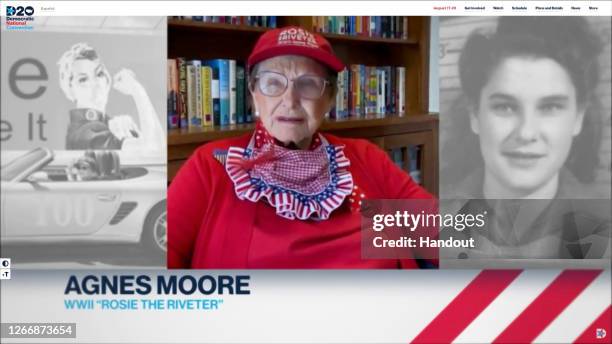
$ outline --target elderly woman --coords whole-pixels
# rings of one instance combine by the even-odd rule
[[[66,142],[66,149],[71,150],[102,149],[126,149],[133,148],[160,151],[165,150],[165,134],[152,104],[143,86],[137,81],[133,72],[124,68],[111,79],[111,75],[101,61],[96,51],[90,46],[85,43],[77,43],[65,52],[58,62],[60,87],[68,100],[74,103],[75,107],[70,113],[70,123],[67,131]],[[111,117],[105,112],[111,86],[121,93],[132,97],[136,105],[141,129],[140,130],[130,115],[121,115]]]
[[[601,50],[601,42],[584,17],[501,17],[495,34],[472,33],[466,42],[459,61],[459,74],[467,105],[464,111],[453,111],[441,119],[449,121],[446,143],[441,152],[441,158],[447,161],[448,168],[441,172],[441,197],[451,199],[473,199],[461,207],[462,212],[488,212],[487,228],[473,233],[463,233],[476,239],[476,249],[460,253],[459,257],[538,258],[601,258],[610,256],[610,218],[609,183],[604,187],[591,184],[597,167],[601,133],[601,109],[595,92],[599,79],[598,55]],[[484,202],[479,199],[503,200]]]
[[[297,27],[287,27],[268,31],[261,36],[248,59],[249,86],[258,120],[254,132],[246,136],[209,143],[199,148],[183,166],[168,189],[168,267],[175,268],[412,268],[417,266],[414,260],[361,259],[359,200],[364,198],[391,199],[432,197],[391,161],[383,151],[365,140],[345,139],[318,132],[325,115],[334,105],[337,73],[345,67],[335,55],[329,43],[322,37]]]

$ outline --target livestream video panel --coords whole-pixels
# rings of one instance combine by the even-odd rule
[[[282,5],[283,15],[245,16],[230,2],[209,14],[203,4],[183,4],[179,12],[164,1],[148,8],[127,1],[120,13],[109,12],[110,1],[83,9],[81,4],[2,4],[0,106],[1,180],[1,342],[217,342],[434,343],[539,342],[607,343],[610,339],[610,273],[612,224],[611,131],[612,96],[610,3],[598,2],[556,6],[505,2],[483,6],[463,1],[444,7],[421,1],[403,5],[397,16],[387,16],[392,3],[356,2],[357,16],[348,16],[343,2],[330,2],[330,9],[305,16],[304,4]],[[143,9],[137,16],[127,8]]]

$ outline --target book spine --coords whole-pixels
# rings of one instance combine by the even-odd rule
[[[346,35],[350,35],[351,31],[351,16],[345,16],[345,33]]]
[[[391,67],[385,67],[387,66],[383,67],[385,72],[385,114],[389,114],[391,111],[391,85],[390,87],[391,81]]]
[[[229,61],[224,59],[219,59],[219,76],[220,98],[220,125],[224,126],[230,124],[230,92],[229,69]]]
[[[377,88],[376,71],[376,67],[373,66],[368,68],[368,82],[369,86],[368,91],[368,102],[369,106],[368,113],[376,113],[376,92]]]
[[[378,67],[376,72],[377,74],[377,93],[376,108],[377,108],[376,112],[379,116],[382,112],[382,79],[381,74],[382,76],[382,71]]]
[[[395,148],[391,150],[392,155],[392,159],[398,168],[403,169],[402,149],[400,148]]]
[[[341,118],[342,112],[343,101],[342,98],[344,93],[343,90],[343,75],[344,71],[342,71],[338,73],[337,82],[337,90],[335,104],[335,112],[332,114],[336,115],[331,117],[333,118]]]
[[[343,109],[342,118],[347,118],[349,115],[349,88],[348,86],[350,81],[349,76],[350,72],[349,74],[348,68],[343,71]]]
[[[218,60],[210,60],[212,61],[207,61],[207,65],[211,67],[212,72],[211,85],[211,95],[213,110],[213,125],[218,126],[221,124],[220,119],[220,102],[219,69],[219,65]]]
[[[177,66],[179,73],[179,95],[178,99],[179,121],[179,127],[184,128],[188,127],[187,99],[187,79],[186,62],[184,58],[177,58]]]
[[[366,80],[365,65],[360,65],[359,68],[359,78],[360,110],[360,115],[365,117],[366,111],[367,100],[366,95]]]
[[[381,37],[384,38],[388,38],[388,18],[390,18],[386,16],[382,16],[382,20]]]
[[[401,116],[405,115],[406,111],[405,106],[405,67],[398,67],[399,71],[398,84],[399,85],[398,90],[399,97],[398,108],[399,115]]]
[[[383,115],[387,115],[389,110],[388,103],[389,90],[388,83],[389,81],[387,67],[383,67],[382,70],[382,83],[383,81],[382,90],[382,97]]]
[[[388,82],[387,73],[386,67],[384,67],[383,66],[381,75],[382,91],[382,97],[381,102],[382,100],[382,105],[381,114],[386,116],[387,112],[387,97],[388,93],[387,82]]]
[[[419,164],[420,147],[417,145],[412,145],[408,147],[409,162],[408,160],[409,175],[417,184],[421,184],[421,170]]]
[[[187,104],[188,126],[190,128],[195,126],[197,118],[196,114],[197,112],[196,76],[195,66],[191,64],[186,64],[187,80]]]
[[[401,100],[402,97],[401,92],[402,88],[400,84],[400,78],[401,80],[400,72],[400,68],[402,67],[398,67],[396,68],[395,69],[395,112],[400,116],[402,115]]]
[[[361,64],[360,69],[360,76],[362,84],[361,89],[362,115],[369,113],[369,74],[368,76],[369,71],[369,67]]]
[[[398,16],[394,17],[394,35],[393,37],[397,39],[397,38],[401,38],[401,29],[400,18],[401,17]]]
[[[168,129],[179,128],[178,104],[178,73],[176,61],[175,59],[168,59],[168,67],[167,76],[168,82],[167,86],[168,92],[168,101],[167,105],[168,123]]]
[[[237,124],[237,104],[236,106],[237,101],[236,96],[237,98],[236,89],[236,60],[228,60],[229,70],[229,98],[230,124]]]
[[[353,91],[352,82],[353,84],[352,75],[352,65],[348,65],[346,71],[347,71],[345,77],[345,93],[347,105],[346,108],[347,113],[347,117],[349,117],[353,115],[354,108],[353,101]]]
[[[384,78],[383,83],[384,83],[383,88],[384,92],[383,93],[383,97],[385,109],[384,114],[388,114],[390,109],[391,105],[389,101],[389,92],[391,92],[391,87],[389,87],[389,81],[390,83],[391,79],[389,76],[389,71],[392,67],[383,67],[383,72],[384,70],[383,77]]]
[[[202,88],[202,94],[203,104],[202,106],[204,126],[208,127],[213,125],[213,109],[211,88],[212,84],[212,68],[209,66],[202,66],[201,70]]]
[[[245,75],[245,67],[237,63],[236,68],[236,111],[237,123],[246,123],[245,104],[246,100]]]
[[[352,65],[351,76],[352,105],[353,104],[351,115],[354,116],[359,116],[360,111],[359,94],[359,65]]]
[[[374,37],[376,32],[376,18],[375,16],[371,16],[370,19],[370,26],[369,35],[370,37]]]
[[[194,125],[197,126],[202,127],[204,123],[203,118],[203,106],[202,89],[201,66],[201,61],[197,60],[193,60],[192,63],[195,66],[194,70],[196,82],[196,90],[195,88],[196,96],[196,121]]]
[[[390,107],[387,111],[392,114],[396,115],[398,114],[396,101],[397,97],[397,91],[396,84],[397,86],[396,77],[397,77],[396,68],[390,68],[388,77],[390,78],[390,91],[389,89],[390,95]]]

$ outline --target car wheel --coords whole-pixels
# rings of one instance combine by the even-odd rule
[[[149,213],[145,221],[142,238],[142,243],[152,252],[165,255],[167,248],[167,222],[166,201],[163,201],[155,206]]]

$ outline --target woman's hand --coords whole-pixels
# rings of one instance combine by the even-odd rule
[[[113,88],[123,94],[127,95],[134,96],[140,92],[144,89],[140,82],[136,80],[135,74],[132,70],[126,69],[122,69],[114,75],[113,80]]]
[[[139,129],[134,121],[131,116],[127,115],[119,115],[111,118],[108,122],[109,129],[114,136],[121,140],[129,138],[137,138],[141,136]]]

